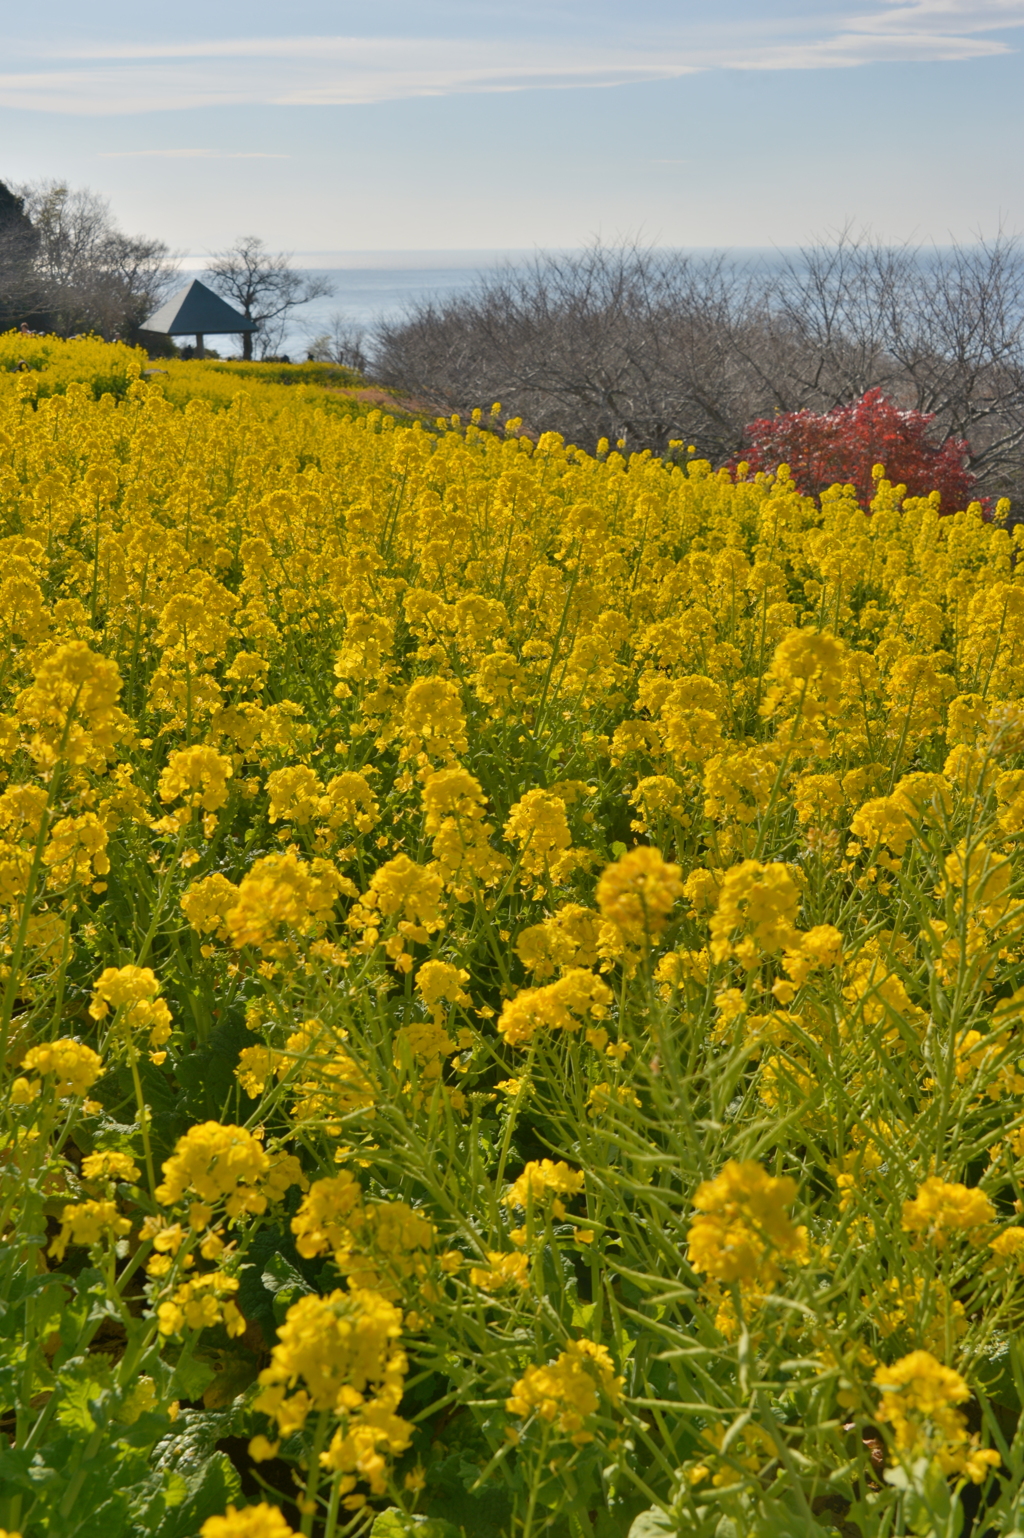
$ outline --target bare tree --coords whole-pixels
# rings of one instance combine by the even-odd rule
[[[733,282],[723,263],[693,264],[674,255],[635,249],[610,250],[599,246],[575,255],[541,257],[526,268],[507,267],[464,294],[425,303],[404,321],[382,325],[377,336],[377,370],[386,380],[460,409],[500,398],[538,430],[555,429],[584,442],[598,436],[630,438],[634,442],[663,442],[676,434],[685,415],[708,417],[707,430],[717,439],[721,404],[702,385],[695,390],[682,387],[688,364],[695,379],[704,372],[723,335],[709,322],[724,311],[731,318]]]
[[[41,311],[42,293],[35,262],[40,239],[24,210],[24,200],[0,181],[0,330],[5,330],[22,322],[38,320]]]
[[[845,231],[840,231],[831,243],[810,247],[785,263],[768,286],[763,322],[764,342],[745,356],[778,408],[828,410],[879,386],[899,405],[935,414],[935,438],[961,437],[970,443],[969,466],[989,492],[1001,493],[1020,482],[1024,441],[1024,254],[1015,240],[1003,238],[937,250],[908,246],[892,248]]]
[[[498,399],[536,431],[555,430],[584,445],[603,437],[661,451],[680,438],[716,464],[740,453],[747,422],[778,411],[831,409],[878,385],[899,405],[935,413],[935,439],[964,436],[981,490],[1003,495],[1024,488],[1024,252],[1009,238],[940,250],[888,246],[847,228],[791,257],[747,263],[724,254],[706,258],[633,246],[540,257],[525,268],[505,267],[462,294],[422,302],[403,319],[378,327],[374,370],[382,380],[434,401],[440,409],[463,411]]]
[[[211,287],[240,308],[248,319],[256,322],[256,348],[261,358],[280,350],[290,312],[314,299],[331,295],[334,287],[327,278],[304,276],[292,269],[288,255],[270,253],[260,238],[251,235],[239,238],[233,247],[215,254],[207,271]],[[251,361],[253,354],[253,333],[243,333],[243,358]]]
[[[25,214],[35,233],[33,272],[50,327],[64,335],[92,330],[108,338],[118,335],[133,338],[149,312],[157,306],[166,293],[176,273],[176,261],[165,244],[157,239],[127,236],[115,223],[107,201],[89,189],[73,189],[53,179],[18,188]]]
[[[307,331],[307,354],[310,361],[320,361],[333,363],[364,374],[370,364],[366,350],[367,333],[365,328],[347,318],[343,313],[335,312],[330,318],[328,329],[320,332]]]

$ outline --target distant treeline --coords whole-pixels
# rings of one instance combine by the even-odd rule
[[[86,189],[71,189],[58,181],[44,181],[11,188],[0,181],[0,331],[26,324],[30,329],[66,335],[91,333],[110,339],[136,340],[142,323],[159,304],[176,276],[176,264],[165,242],[147,237],[126,235],[117,225],[105,199]],[[151,350],[157,339],[146,338]]]
[[[748,423],[803,408],[823,413],[879,388],[899,406],[934,414],[933,439],[964,438],[979,494],[1014,497],[1024,489],[1024,254],[1014,238],[928,251],[908,245],[893,247],[849,231],[776,262],[743,263],[725,254],[707,258],[666,250],[598,245],[574,255],[540,255],[529,267],[505,267],[461,295],[419,303],[405,318],[379,326],[373,358],[376,377],[450,411],[466,412],[497,400],[534,432],[553,431],[590,448],[601,438],[662,452],[679,439],[717,465],[741,455]]]

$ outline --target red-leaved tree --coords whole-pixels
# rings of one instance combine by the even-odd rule
[[[906,484],[908,496],[925,496],[935,489],[940,493],[942,510],[948,513],[966,507],[975,478],[963,463],[969,448],[963,439],[948,438],[938,447],[925,436],[934,416],[914,410],[900,410],[875,387],[856,401],[821,414],[804,409],[752,422],[745,430],[748,446],[732,465],[745,460],[751,471],[774,471],[782,462],[789,466],[794,482],[802,493],[815,496],[835,483],[854,485],[860,505],[867,507],[875,491],[871,467],[882,463],[889,482]]]

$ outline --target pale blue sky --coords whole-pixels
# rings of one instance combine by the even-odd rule
[[[670,245],[792,245],[850,219],[887,238],[936,239],[1023,228],[1024,0],[562,0],[514,5],[487,0],[294,0],[287,8],[257,0],[185,0],[161,9],[133,0],[50,0],[46,6],[6,7],[0,80],[0,179],[55,176],[106,194],[123,226],[197,253],[249,231],[297,252],[566,247],[630,234]]]

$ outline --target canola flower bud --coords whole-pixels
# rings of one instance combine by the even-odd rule
[[[663,931],[673,908],[683,891],[680,868],[665,861],[658,850],[648,846],[639,846],[605,868],[597,884],[597,904],[603,918],[618,927],[628,941],[637,944],[648,943]]]
[[[702,1182],[693,1196],[698,1212],[688,1232],[688,1259],[694,1269],[724,1283],[739,1282],[770,1288],[780,1275],[779,1263],[805,1264],[809,1258],[807,1227],[794,1225],[786,1210],[797,1199],[797,1184],[789,1177],[772,1177],[755,1161],[729,1161],[713,1180]]]
[[[21,1062],[22,1068],[42,1076],[54,1075],[54,1086],[57,1096],[62,1099],[74,1096],[83,1096],[99,1077],[103,1067],[102,1059],[91,1048],[70,1038],[62,1038],[53,1042],[28,1049]]]
[[[878,1367],[873,1380],[882,1393],[876,1411],[877,1419],[891,1427],[895,1446],[894,1462],[923,1456],[935,1460],[945,1475],[963,1474],[974,1483],[982,1483],[1002,1459],[996,1451],[980,1448],[977,1436],[969,1436],[965,1415],[955,1407],[971,1398],[969,1386],[960,1374],[940,1363],[929,1351],[915,1350],[889,1366]]]
[[[240,1509],[229,1503],[224,1516],[214,1516],[207,1519],[200,1529],[200,1538],[297,1538],[295,1531],[286,1521],[278,1507],[262,1502]]]
[[[157,997],[161,986],[152,969],[128,965],[121,968],[106,968],[97,982],[89,1009],[92,1018],[102,1022],[112,1009],[122,1011],[121,1022],[125,1030],[149,1030],[149,1045],[157,1049],[170,1040],[172,1033],[171,1013],[165,1001]]]
[[[613,1361],[605,1346],[582,1337],[573,1342],[548,1366],[530,1366],[515,1384],[505,1406],[509,1413],[525,1419],[535,1412],[560,1435],[568,1437],[574,1446],[581,1447],[595,1440],[592,1419],[605,1403],[612,1410],[618,1402],[625,1379],[616,1376]]]

